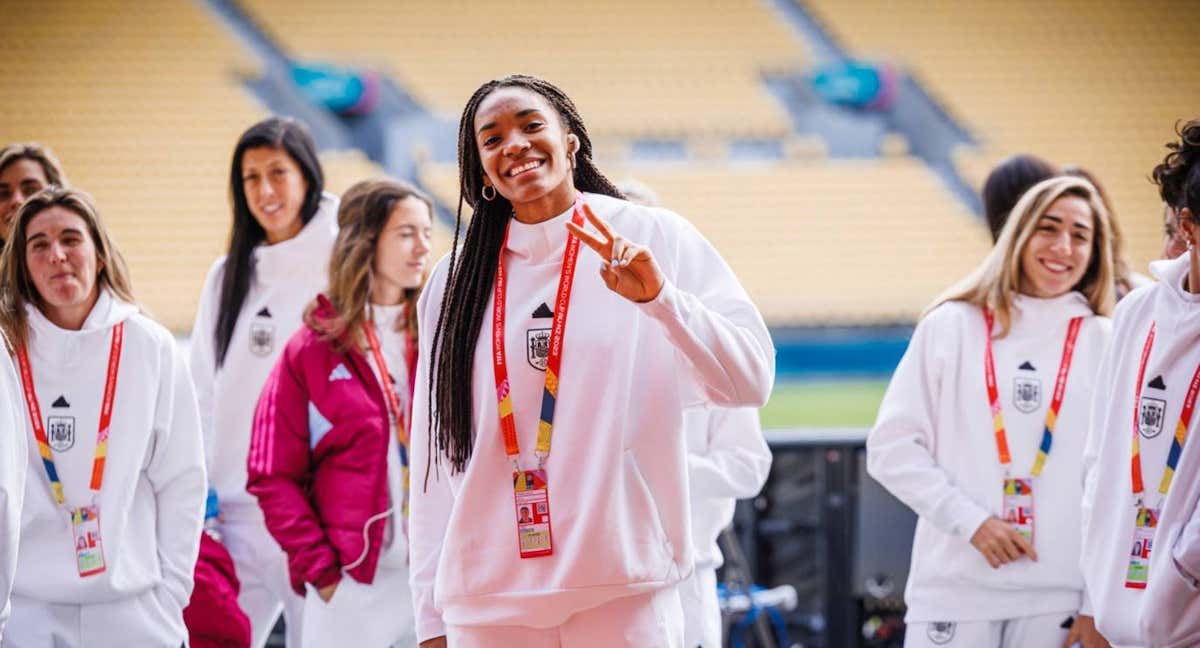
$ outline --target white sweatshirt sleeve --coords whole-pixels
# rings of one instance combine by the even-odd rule
[[[194,568],[198,555],[206,497],[206,476],[199,418],[194,393],[185,362],[172,342],[164,356],[162,376],[156,406],[153,454],[146,469],[146,474],[155,494],[158,516],[156,525],[159,560],[163,576],[161,590],[182,610],[188,603],[193,585]]]
[[[1098,475],[1097,464],[1100,452],[1105,440],[1108,408],[1114,399],[1116,350],[1110,343],[1105,349],[1102,362],[1096,374],[1097,378],[1092,399],[1088,430],[1082,458],[1081,535],[1080,555],[1081,561],[1080,566],[1084,584],[1079,614],[1085,616],[1095,616],[1088,586],[1090,572],[1096,569],[1096,565],[1085,564],[1082,559],[1085,554],[1084,549],[1089,543],[1089,532],[1095,500]]]
[[[768,478],[772,457],[761,430],[758,412],[755,408],[714,408],[709,411],[708,447],[700,452],[688,451],[688,464],[690,488],[693,493],[702,497],[743,499],[757,495]]]
[[[209,269],[201,294],[195,322],[191,332],[188,365],[199,413],[199,423],[204,446],[203,450],[206,469],[212,471],[214,434],[213,427],[213,398],[216,369],[215,348],[213,336],[219,304],[219,279],[222,275],[224,263],[222,258]]]
[[[23,395],[14,369],[7,353],[0,351],[0,428],[0,639],[10,613],[9,599],[15,575],[20,534],[22,504],[28,460],[26,417],[23,405]]]
[[[417,638],[418,642],[446,635],[446,630],[441,614],[435,603],[435,584],[442,545],[455,499],[449,485],[448,466],[438,464],[436,457],[432,457],[428,435],[432,409],[428,388],[431,369],[432,341],[446,275],[446,259],[435,270],[418,303],[418,315],[421,333],[415,382],[409,455],[411,469],[410,474],[409,545],[410,579]],[[436,291],[437,299],[430,298]]]
[[[663,326],[667,337],[681,355],[713,404],[729,407],[764,405],[770,394],[774,377],[775,349],[761,315],[728,265],[715,249],[690,223],[672,214],[672,219],[665,224],[674,238],[673,258],[658,260],[667,278],[658,297],[640,306],[644,312]]]
[[[989,511],[962,492],[932,454],[938,436],[936,408],[941,398],[954,398],[955,394],[941,394],[941,382],[944,359],[939,357],[938,348],[955,348],[954,338],[937,329],[945,314],[933,312],[918,324],[908,348],[893,375],[881,404],[877,420],[867,439],[867,468],[870,475],[923,518],[945,533],[968,539],[990,515]]]

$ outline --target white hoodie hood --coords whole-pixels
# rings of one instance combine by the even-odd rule
[[[78,575],[70,528],[64,510],[55,500],[35,442],[30,441],[19,561],[13,594],[48,603],[81,604],[117,601],[152,590],[180,640],[184,634],[181,611],[189,599],[202,522],[205,479],[200,435],[193,391],[183,362],[168,331],[140,313],[137,308],[103,291],[80,331],[64,330],[53,324],[34,307],[28,307],[30,332],[29,351],[37,397],[48,429],[53,431],[52,450],[68,506],[98,505],[106,572],[84,578]],[[125,327],[102,490],[93,497],[89,484],[113,325],[125,322]],[[28,412],[22,407],[28,435]]]
[[[221,368],[217,368],[214,338],[226,257],[216,260],[206,279],[191,339],[189,362],[199,404],[210,484],[217,492],[222,505],[257,507],[257,500],[246,491],[248,454],[253,414],[261,389],[290,336],[301,326],[304,309],[327,284],[329,258],[337,235],[338,197],[325,193],[313,219],[292,239],[272,245],[261,245],[254,250],[255,275],[244,301]]]
[[[1100,369],[1089,439],[1085,453],[1084,538],[1081,557],[1086,581],[1084,612],[1094,614],[1100,632],[1115,646],[1144,646],[1137,622],[1146,591],[1124,587],[1134,529],[1135,501],[1132,491],[1130,466],[1136,383],[1142,349],[1152,322],[1156,325],[1156,335],[1145,371],[1141,397],[1162,403],[1161,426],[1149,425],[1139,440],[1146,504],[1174,517],[1174,521],[1161,517],[1152,560],[1164,558],[1169,546],[1162,543],[1167,526],[1173,528],[1179,511],[1163,509],[1164,498],[1157,492],[1189,382],[1200,361],[1200,297],[1182,289],[1189,261],[1186,255],[1178,259],[1153,263],[1150,270],[1161,282],[1135,291],[1120,302],[1115,312],[1113,342]],[[1185,454],[1170,490],[1189,490],[1187,455],[1193,455],[1199,415],[1191,422]]]

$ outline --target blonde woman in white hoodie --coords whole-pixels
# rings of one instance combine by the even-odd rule
[[[20,533],[20,520],[28,460],[26,456],[27,448],[25,417],[22,406],[23,398],[15,371],[7,353],[0,353],[0,643],[3,639],[4,630],[10,611],[9,599],[16,570]]]
[[[1180,140],[1153,173],[1165,204],[1177,210],[1180,230],[1190,249],[1179,258],[1154,262],[1150,267],[1159,283],[1133,292],[1115,309],[1113,341],[1101,370],[1087,451],[1082,562],[1086,583],[1086,611],[1094,615],[1096,626],[1107,641],[1117,648],[1176,646],[1195,646],[1200,639],[1200,603],[1195,576],[1200,567],[1195,548],[1197,525],[1190,522],[1200,490],[1195,435],[1198,425],[1194,410],[1200,390],[1200,226],[1195,218],[1200,206],[1200,121],[1195,120],[1180,128]]]
[[[991,253],[974,272],[937,298],[918,324],[909,347],[894,374],[867,442],[869,473],[918,514],[906,600],[906,647],[959,646],[974,648],[1059,648],[1068,634],[1063,624],[1079,610],[1082,578],[1077,564],[1083,451],[1094,379],[1109,333],[1113,294],[1110,229],[1106,213],[1092,186],[1082,179],[1059,177],[1036,184],[1019,200]]]
[[[176,647],[186,640],[182,611],[190,596],[203,516],[205,476],[197,408],[190,379],[170,333],[141,313],[134,301],[125,264],[88,197],[80,192],[52,187],[32,196],[18,212],[0,268],[4,287],[0,295],[0,326],[17,360],[30,443],[19,556],[5,644],[23,648],[137,646]]]
[[[286,554],[270,534],[256,499],[247,490],[247,464],[254,410],[258,397],[288,338],[301,326],[302,314],[314,295],[324,290],[329,259],[337,233],[338,198],[323,192],[323,174],[312,138],[302,123],[290,118],[270,117],[244,131],[234,150],[230,178],[233,219],[228,253],[215,262],[205,281],[191,338],[190,365],[200,408],[210,482],[220,501],[222,538],[233,559],[241,585],[238,602],[251,621],[254,648],[265,643],[282,610],[289,646],[300,646],[303,599],[291,590]]]
[[[461,251],[438,263],[417,307],[422,329],[413,420],[410,559],[418,638],[424,646],[682,647],[683,623],[677,585],[693,569],[683,409],[708,400],[725,406],[761,406],[772,385],[774,352],[765,324],[728,266],[694,228],[674,213],[627,203],[591,161],[591,142],[572,102],[554,85],[534,77],[512,76],[485,84],[472,95],[460,123],[460,169],[463,197],[475,208]]]

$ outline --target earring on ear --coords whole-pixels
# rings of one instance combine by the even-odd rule
[[[494,186],[486,184],[481,188],[481,194],[484,200],[491,202],[496,198],[496,190]],[[490,196],[488,190],[490,189],[491,191]]]

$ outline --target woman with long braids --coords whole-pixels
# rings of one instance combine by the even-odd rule
[[[728,406],[760,406],[771,392],[774,350],[763,320],[724,260],[690,224],[672,212],[629,204],[594,165],[590,138],[572,102],[560,89],[536,77],[512,76],[486,83],[475,92],[462,114],[459,133],[460,201],[475,208],[461,248],[437,265],[418,307],[423,335],[413,418],[410,559],[418,638],[424,646],[682,646],[682,618],[676,584],[692,570],[683,410],[686,405],[707,402]]]
[[[253,646],[263,646],[282,609],[288,629],[288,646],[299,647],[303,599],[292,592],[285,554],[268,531],[256,499],[247,491],[247,461],[254,409],[260,392],[288,337],[300,326],[305,307],[327,282],[326,268],[336,235],[337,197],[323,193],[323,174],[312,139],[304,125],[294,119],[270,117],[244,131],[234,150],[229,181],[233,220],[228,253],[214,263],[205,282],[191,340],[190,366],[199,402],[210,484],[218,495],[222,519],[221,536],[233,559],[242,586],[237,601],[252,623]]]

